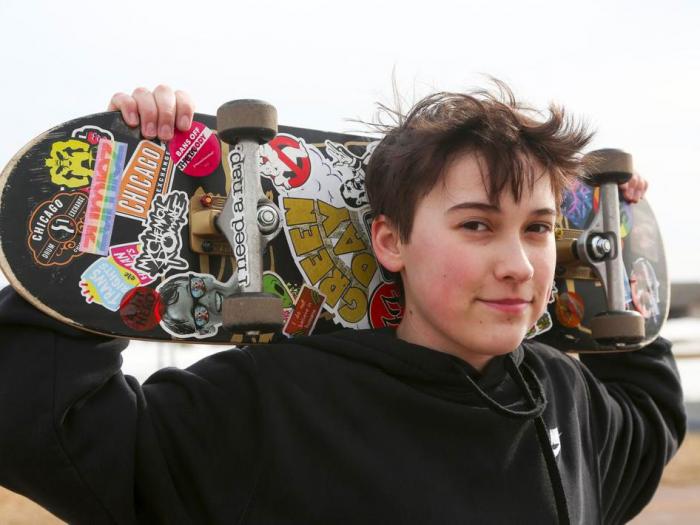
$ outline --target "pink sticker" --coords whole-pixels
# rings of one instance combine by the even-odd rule
[[[176,164],[178,169],[188,175],[196,177],[201,177],[209,175],[217,168],[221,160],[221,148],[217,137],[210,129],[200,122],[194,122],[187,132],[176,131],[173,138],[169,143],[169,149],[171,157]]]
[[[110,254],[115,263],[121,267],[135,274],[141,285],[150,284],[154,279],[147,274],[138,271],[135,267],[136,258],[142,251],[140,243],[127,243],[129,244],[116,245],[110,247]]]

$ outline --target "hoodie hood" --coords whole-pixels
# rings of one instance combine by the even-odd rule
[[[437,351],[399,339],[393,329],[387,328],[376,330],[347,330],[295,340],[301,344],[373,366],[400,380],[434,396],[471,406],[489,408],[508,417],[523,417],[532,418],[542,413],[546,403],[542,387],[523,362],[524,350],[522,344],[512,352],[492,358],[481,374],[465,361],[453,355]]]

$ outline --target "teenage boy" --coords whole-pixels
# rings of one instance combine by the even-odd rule
[[[660,339],[637,353],[582,357],[582,363],[545,345],[522,340],[549,300],[555,261],[553,226],[562,189],[580,172],[580,152],[590,137],[554,107],[543,121],[516,103],[504,88],[500,97],[487,94],[437,94],[423,100],[395,126],[387,129],[368,166],[366,184],[373,212],[372,240],[379,262],[402,278],[406,314],[397,330],[340,331],[273,345],[230,350],[201,361],[187,370],[161,369],[142,386],[119,371],[124,343],[74,331],[39,314],[7,288],[0,298],[0,484],[27,495],[70,523],[594,523],[623,523],[639,512],[653,495],[664,467],[684,436],[685,422],[680,385],[668,342]],[[132,96],[116,95],[112,103],[132,125],[141,124],[147,135],[170,138],[174,123],[186,129],[192,116],[190,101],[162,86],[153,93],[140,89]],[[636,176],[624,192],[640,199],[646,184]]]

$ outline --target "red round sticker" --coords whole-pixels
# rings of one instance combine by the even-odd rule
[[[171,157],[179,170],[188,175],[196,177],[203,177],[211,174],[221,162],[221,150],[218,138],[210,129],[200,122],[193,122],[188,132],[176,131],[173,138],[168,145]]]
[[[394,283],[382,283],[377,288],[372,295],[370,302],[370,323],[373,328],[392,327],[397,328],[403,316],[403,306],[400,300],[400,294],[398,286]]]
[[[125,294],[121,302],[119,312],[122,320],[126,326],[136,331],[147,331],[152,329],[158,325],[164,311],[164,307],[160,300],[160,294],[152,288],[142,286],[133,289]]]

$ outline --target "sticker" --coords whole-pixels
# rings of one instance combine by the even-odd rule
[[[289,289],[280,276],[273,272],[267,271],[263,275],[263,292],[275,295],[282,300],[282,308],[292,308],[294,305],[294,299]]]
[[[370,327],[368,302],[370,293],[383,281],[370,242],[370,216],[364,188],[364,170],[375,143],[354,142],[343,144],[327,141],[321,146],[305,143],[302,139],[281,133],[269,144],[260,148],[260,165],[262,173],[273,181],[279,194],[277,204],[283,214],[283,227],[292,257],[305,283],[325,296],[323,308],[331,314],[333,321],[343,326],[361,329]]]
[[[135,287],[149,284],[154,280],[149,276],[137,271],[134,267],[136,257],[141,251],[141,245],[137,243],[129,243],[110,247],[108,257],[102,257],[91,264],[81,276],[80,286],[81,294],[88,304],[99,304],[111,311],[118,311],[123,297]]]
[[[553,328],[553,324],[552,319],[550,314],[547,310],[528,331],[525,336],[526,339],[531,339],[548,331]]]
[[[560,324],[568,328],[575,328],[579,326],[583,317],[585,307],[582,298],[574,292],[565,292],[557,295],[555,308],[556,316]]]
[[[99,142],[103,139],[114,140],[112,133],[99,127],[91,125],[87,125],[73,130],[69,140],[52,142],[48,158],[44,158],[45,164],[49,169],[51,181],[63,188],[80,188],[90,185],[93,174],[96,155]]]
[[[158,292],[148,287],[136,287],[127,293],[122,300],[119,309],[120,316],[125,325],[135,331],[147,331],[156,327],[159,323],[163,314],[163,308]]]
[[[340,192],[345,204],[351,208],[360,208],[368,205],[369,203],[365,187],[365,170],[371,154],[378,142],[369,143],[362,155],[356,155],[348,148],[341,144],[327,140],[325,141],[326,151],[331,159],[330,163],[334,172],[340,176],[341,180]]]
[[[80,251],[101,255],[107,254],[114,222],[116,199],[126,156],[127,144],[105,140],[101,140],[98,147],[94,173],[90,190],[88,203],[80,245]]]
[[[136,257],[141,253],[142,249],[141,244],[133,242],[110,247],[110,256],[113,261],[122,268],[135,274],[139,281],[143,285],[149,284],[154,280],[149,276],[140,272],[135,268]]]
[[[187,214],[189,202],[186,192],[176,190],[166,195],[156,195],[147,216],[146,228],[138,237],[143,250],[136,258],[135,269],[145,273],[152,277],[163,275],[170,270],[184,270],[188,268],[188,262],[179,256],[182,245],[181,230],[188,222]]]
[[[601,195],[600,187],[595,187],[593,190],[592,207],[593,211],[597,213],[600,207],[600,203]]]
[[[536,322],[528,331],[525,336],[525,339],[531,339],[552,329],[553,325],[552,319],[549,311],[545,311]],[[558,290],[555,280],[552,284],[548,301],[548,305],[554,303],[558,297]]]
[[[622,201],[619,208],[620,212],[620,235],[622,239],[626,238],[629,234],[634,226],[632,209],[630,203]]]
[[[223,323],[223,303],[225,298],[239,291],[235,278],[231,282],[223,283],[208,274],[189,272],[172,276],[157,287],[160,299],[160,310],[161,314],[160,325],[165,331],[178,338],[193,337],[200,339],[212,337],[217,333],[219,328]]]
[[[124,171],[119,190],[116,212],[121,216],[138,220],[145,224],[148,211],[152,204],[155,195],[169,192],[172,181],[172,166],[169,152],[163,147],[149,140],[142,140],[137,146]]]
[[[325,307],[335,314],[338,321],[349,327],[367,327],[368,298],[370,286],[377,275],[378,264],[371,250],[371,243],[360,214],[352,214],[346,206],[336,207],[322,199],[280,197],[280,208],[284,210],[284,227],[291,253],[306,282],[321,292],[326,298]]]
[[[306,144],[303,139],[286,134],[278,134],[275,138],[260,147],[259,164],[261,174],[271,180],[279,188],[288,189],[297,188],[305,184],[311,173],[311,162]]]
[[[627,270],[626,266],[622,265],[623,277],[622,281],[624,290],[624,297],[625,305],[627,309],[632,309],[633,300],[632,293],[631,282]]]
[[[396,328],[400,323],[404,313],[404,306],[401,304],[399,286],[395,283],[381,283],[373,293],[370,302],[370,324],[372,328],[376,328],[389,327]]]
[[[28,226],[29,230],[28,244],[36,263],[42,266],[64,265],[74,258],[82,255],[78,246],[83,226],[83,222],[88,202],[88,196],[82,192],[73,193],[59,193],[50,200],[44,202],[35,209],[30,218]]]
[[[211,174],[219,165],[221,161],[221,152],[219,140],[213,131],[200,122],[194,122],[187,132],[176,130],[173,138],[169,143],[169,150],[173,160],[177,163],[177,168],[185,174],[196,177],[202,177]]]
[[[114,136],[110,131],[93,125],[87,125],[74,129],[71,135],[73,138],[82,139],[95,146],[103,139],[114,141]]]
[[[312,333],[326,298],[323,294],[313,289],[307,285],[303,285],[294,307],[293,311],[282,331],[285,335],[294,336],[308,335]]]
[[[631,294],[634,307],[645,319],[652,319],[655,323],[660,315],[660,283],[657,278],[655,270],[649,261],[643,258],[638,258],[633,264],[630,279]]]
[[[246,230],[246,217],[244,205],[244,189],[245,179],[243,175],[243,166],[245,159],[240,145],[236,145],[231,151],[228,159],[231,170],[231,175],[232,179],[229,197],[232,201],[232,218],[230,222],[230,229],[233,233],[233,239],[235,243],[233,249],[236,260],[238,284],[243,288],[249,287],[248,258],[248,238]]]
[[[74,139],[53,142],[49,155],[45,160],[45,166],[49,168],[51,180],[54,184],[69,188],[80,188],[89,185],[93,174],[96,147],[86,141]]]
[[[568,219],[571,227],[581,229],[587,225],[585,223],[592,210],[593,204],[593,189],[589,186],[579,180],[576,180],[569,191],[565,191],[561,208],[562,215]]]
[[[286,283],[282,279],[280,276],[273,272],[267,271],[263,275],[263,292],[274,295],[280,298],[282,302],[282,318],[284,323],[286,323],[292,313],[294,305],[294,297]]]

